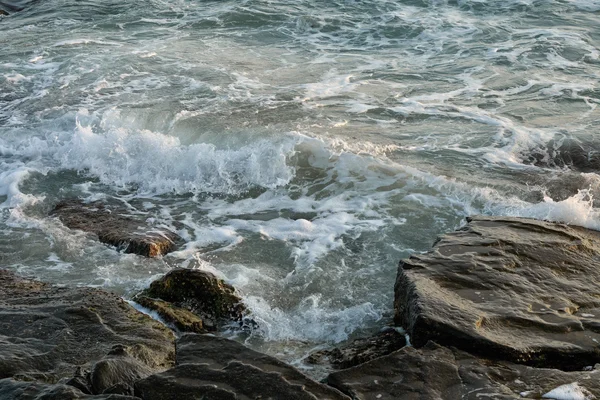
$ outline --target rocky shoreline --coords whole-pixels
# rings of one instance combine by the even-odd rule
[[[98,289],[60,287],[20,277],[5,269],[0,272],[0,399],[38,400],[71,399],[379,399],[600,399],[600,231],[520,218],[472,217],[464,228],[441,237],[430,252],[414,256],[400,263],[395,289],[395,324],[374,337],[361,339],[335,349],[316,352],[306,361],[327,365],[334,371],[320,383],[279,360],[218,336],[220,324],[236,322],[241,329],[255,323],[232,287],[208,272],[178,268],[169,272],[135,297],[134,302],[155,312],[165,324],[150,318],[116,295]],[[98,204],[63,202],[52,212],[68,227],[88,231],[118,250],[154,257],[177,247],[178,237],[167,229],[158,234],[155,229]]]

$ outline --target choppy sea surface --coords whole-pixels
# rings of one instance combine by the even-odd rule
[[[600,0],[347,0],[317,1],[223,0],[0,1],[11,14],[0,18],[0,265],[22,274],[65,285],[89,285],[113,290],[128,298],[176,265],[212,271],[237,287],[259,327],[238,340],[301,366],[307,352],[375,331],[391,322],[393,286],[399,259],[429,250],[437,235],[460,227],[466,216],[474,214],[526,216],[600,229],[600,204],[594,199],[600,189],[600,174],[535,161],[551,159],[556,145],[568,140],[597,144],[600,131]],[[186,240],[185,247],[158,260],[120,253],[46,216],[56,202],[69,196],[120,205],[152,225],[172,228]]]

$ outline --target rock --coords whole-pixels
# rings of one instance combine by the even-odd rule
[[[462,394],[461,379],[451,353],[446,350],[428,352],[416,350],[410,347],[352,368],[330,374],[326,379],[326,383],[342,391],[354,399],[379,399],[383,400],[400,399],[460,399]]]
[[[82,399],[87,400],[142,400],[137,397],[111,394],[103,395],[88,395],[71,386],[59,384],[48,384],[36,382],[25,382],[17,381],[7,378],[5,379],[0,379],[0,399],[13,400],[78,400]]]
[[[495,362],[477,359],[469,354],[452,348],[445,348],[430,342],[420,349],[407,347],[388,355],[346,370],[332,373],[326,379],[327,383],[358,400],[427,399],[438,399],[447,400],[462,399],[466,400],[540,398],[559,387],[577,382],[581,393],[587,393],[590,397],[581,396],[568,398],[592,399],[600,397],[600,370],[571,372],[549,369],[541,369],[505,362]],[[543,397],[557,399],[566,397]]]
[[[179,331],[183,332],[202,333],[207,333],[203,326],[203,322],[201,318],[195,314],[183,308],[177,307],[167,302],[158,299],[154,299],[144,296],[138,296],[134,299],[137,303],[144,307],[155,311],[166,323],[171,324]]]
[[[91,368],[90,377],[91,386],[93,393],[98,394],[106,393],[133,394],[133,385],[135,381],[142,379],[152,374],[153,370],[128,354],[127,350],[121,346],[116,346],[105,358],[93,364]]]
[[[81,370],[81,368],[77,368],[75,376],[69,379],[65,378],[61,379],[58,383],[64,383],[65,385],[69,385],[74,387],[78,389],[82,392],[86,394],[92,394],[91,384],[89,380],[89,373],[84,375]]]
[[[468,225],[458,231],[443,236],[428,254],[415,255],[400,264],[395,289],[395,321],[407,330],[415,347],[420,347],[430,340],[494,359],[502,359],[529,365],[574,370],[600,362],[600,297],[597,283],[600,279],[600,232],[541,221],[513,218],[476,217],[468,219]]]
[[[567,167],[580,172],[600,172],[600,148],[591,141],[584,141],[573,139],[564,139],[562,140],[553,140],[548,143],[546,154],[533,154],[530,158],[534,165],[545,167],[556,167],[563,168]]]
[[[178,307],[186,309],[198,315],[202,319],[204,329],[214,331],[219,320],[230,319],[241,321],[245,308],[236,294],[234,288],[212,274],[204,271],[179,268],[171,271],[161,278],[153,282],[147,290],[144,291],[139,295],[166,301]],[[148,307],[156,310],[157,308]]]
[[[1,0],[0,5],[6,10],[12,12],[18,12],[22,11],[27,8],[33,6],[37,3],[39,3],[43,0]]]
[[[315,364],[322,364],[327,363],[336,369],[346,369],[371,360],[391,353],[405,346],[406,342],[405,335],[400,333],[393,329],[388,329],[370,338],[357,339],[352,342],[340,347],[337,347],[331,350],[324,350],[313,353],[307,358],[307,362]]]
[[[144,222],[136,220],[129,216],[121,215],[118,209],[111,210],[100,202],[85,203],[76,199],[70,199],[59,202],[49,215],[57,216],[65,226],[71,229],[76,229],[96,234],[101,242],[114,246],[120,251],[127,253],[132,253],[148,257],[154,257],[163,255],[175,250],[181,239],[177,234],[165,229],[158,229],[148,226]]]
[[[7,16],[10,14],[7,11],[0,9],[0,16]]]
[[[349,399],[337,390],[312,380],[294,368],[272,357],[259,353],[231,340],[208,335],[186,334],[177,341],[177,366],[165,372],[153,375],[135,384],[135,394],[145,400],[175,400],[183,398],[204,398],[213,400],[226,399],[321,399]]]
[[[133,386],[125,383],[118,383],[106,389],[101,393],[104,394],[117,394],[122,395],[133,396],[134,394],[134,390]]]
[[[71,378],[77,369],[89,367],[90,363],[103,357],[116,345],[126,347],[129,354],[154,372],[163,370],[173,365],[174,357],[174,335],[168,328],[136,310],[116,295],[98,289],[58,287],[36,281],[20,278],[5,270],[0,270],[0,378],[14,377],[18,379],[36,379],[51,383],[57,382],[60,378]]]

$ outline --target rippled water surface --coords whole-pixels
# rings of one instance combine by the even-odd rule
[[[460,226],[467,214],[512,215],[554,220],[600,229],[600,212],[594,197],[600,188],[600,175],[550,163],[558,144],[572,140],[597,146],[600,126],[600,0],[327,1],[135,1],[0,1],[11,14],[0,18],[0,264],[56,284],[101,286],[128,296],[177,265],[211,270],[232,283],[240,292],[260,326],[246,340],[251,346],[297,363],[313,348],[331,345],[385,326],[391,320],[393,288],[398,260],[429,249],[436,236]],[[82,233],[67,229],[46,214],[57,201],[70,196],[122,205],[151,224],[175,229],[188,244],[160,260],[120,254]]]

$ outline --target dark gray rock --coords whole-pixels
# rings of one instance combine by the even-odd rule
[[[84,375],[81,370],[81,368],[77,368],[75,375],[71,378],[65,378],[61,379],[58,383],[64,383],[65,385],[69,385],[74,387],[78,389],[82,392],[86,394],[92,394],[91,384],[89,380],[89,372]]]
[[[600,362],[600,297],[597,283],[600,279],[600,232],[557,224],[526,219],[510,218],[477,217],[468,219],[468,225],[461,230],[443,236],[428,254],[413,256],[401,263],[395,287],[395,321],[407,330],[414,345],[419,348],[431,339],[443,345],[452,346],[487,357],[506,360],[536,366],[575,370]]]
[[[36,382],[25,382],[17,381],[7,378],[5,379],[0,379],[0,399],[5,400],[141,400],[137,397],[118,395],[114,394],[96,395],[85,394],[71,386],[59,384],[48,384]]]
[[[180,268],[171,271],[161,278],[153,282],[148,289],[142,292],[136,299],[142,296],[163,300],[172,304],[177,307],[189,310],[201,318],[203,329],[215,331],[219,320],[242,320],[245,308],[240,299],[235,293],[235,289],[209,272]],[[162,307],[157,307],[156,304],[145,303],[150,308],[160,311]]]
[[[118,383],[106,389],[101,393],[105,395],[110,394],[117,394],[122,395],[133,396],[134,394],[134,387],[131,385],[124,383]]]
[[[600,172],[600,146],[593,142],[589,141],[583,141],[570,138],[568,139],[550,141],[547,146],[546,153],[534,154],[531,157],[534,164],[538,166],[547,167],[569,168],[581,172]]]
[[[343,369],[352,367],[371,360],[391,353],[405,346],[406,342],[405,335],[400,333],[393,329],[388,329],[372,337],[358,339],[339,347],[329,350],[324,350],[313,353],[307,358],[307,362],[314,364],[328,364],[337,369]]]
[[[431,399],[450,400],[461,399],[466,400],[543,398],[553,398],[592,399],[600,397],[600,370],[569,372],[551,369],[539,369],[517,364],[477,359],[469,354],[455,349],[442,347],[432,342],[419,349],[407,347],[388,355],[346,370],[332,373],[326,379],[327,383],[358,400],[427,400]],[[551,391],[564,385],[569,385],[578,392],[569,397],[557,397],[550,395]]]
[[[448,400],[460,399],[462,392],[460,375],[451,353],[445,349],[428,353],[410,348],[406,348],[391,354],[343,371],[331,373],[325,381],[330,385],[337,388],[355,399],[379,399],[383,400],[400,399],[435,399]]]
[[[20,278],[5,270],[0,270],[0,378],[35,379],[53,383],[62,378],[71,378],[79,367],[89,367],[90,363],[103,357],[117,345],[125,347],[130,355],[153,371],[161,371],[173,365],[174,355],[174,335],[168,328],[136,310],[115,294],[92,288],[71,288],[57,287],[37,281]]]
[[[90,377],[90,381],[92,392],[96,394],[106,393],[133,394],[133,385],[136,381],[144,378],[152,374],[153,370],[128,354],[127,350],[121,346],[117,346],[105,357],[101,360],[94,363],[91,368]]]
[[[312,380],[294,368],[274,358],[252,350],[236,342],[215,336],[189,334],[181,337],[177,342],[177,366],[165,372],[153,375],[135,384],[135,394],[145,400],[172,400],[184,398],[229,399],[321,399],[349,399],[344,395],[335,389]]]
[[[76,199],[70,199],[59,202],[51,212],[50,215],[58,217],[64,225],[71,229],[75,229],[96,234],[101,242],[114,246],[120,251],[127,253],[132,253],[148,257],[154,257],[166,254],[176,249],[181,240],[179,236],[167,229],[158,229],[148,226],[143,222],[123,214],[123,210],[111,209],[100,202],[86,203]]]
[[[18,12],[35,5],[43,0],[0,0],[0,7],[8,11],[13,12]]]

